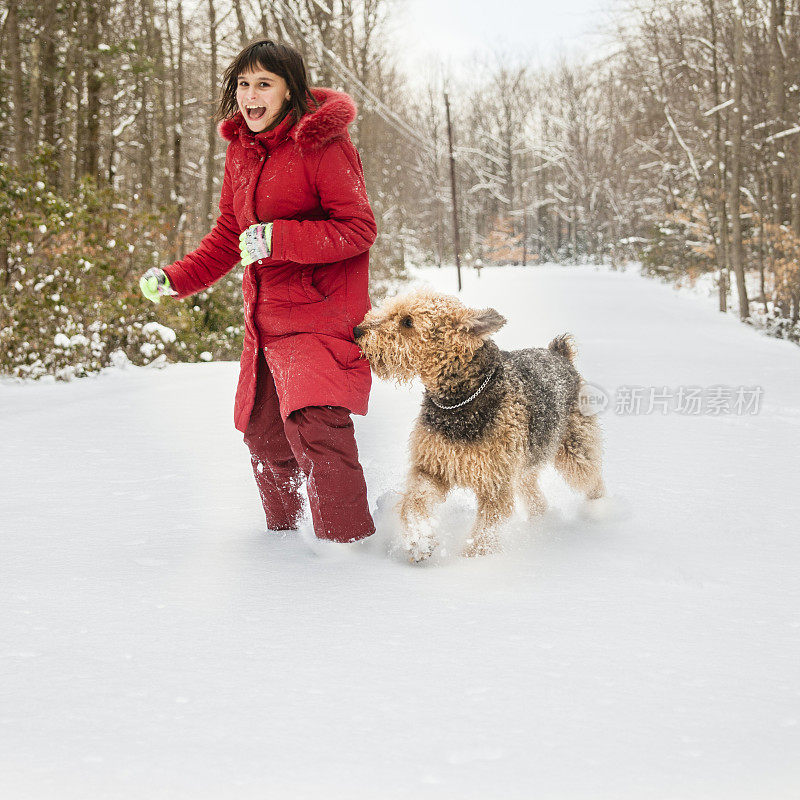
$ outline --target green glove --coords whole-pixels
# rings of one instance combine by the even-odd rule
[[[268,258],[271,253],[272,229],[272,223],[258,223],[248,227],[239,237],[242,266],[246,266],[260,259]]]
[[[159,303],[161,295],[175,295],[178,293],[172,289],[169,279],[165,272],[159,268],[150,268],[141,278],[139,283],[141,291],[147,299],[155,303]]]

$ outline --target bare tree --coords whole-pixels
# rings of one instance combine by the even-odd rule
[[[8,65],[11,78],[14,112],[13,118],[14,134],[14,152],[17,165],[22,167],[27,151],[27,141],[25,119],[25,107],[21,57],[20,52],[20,37],[17,0],[9,0],[9,5],[7,23],[7,34],[9,59]]]
[[[733,269],[736,277],[740,308],[740,317],[745,320],[749,315],[749,306],[745,281],[740,202],[742,179],[742,128],[744,111],[743,104],[743,70],[744,46],[743,15],[740,0],[736,1],[734,24],[734,94],[731,158],[731,174],[729,196],[729,201],[731,208],[731,252]]]

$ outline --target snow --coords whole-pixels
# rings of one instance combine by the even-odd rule
[[[545,266],[465,271],[463,298],[476,307],[495,306],[510,322],[495,338],[502,347],[542,346],[566,330],[577,338],[579,370],[613,400],[599,415],[606,434],[605,476],[611,495],[604,509],[589,508],[550,470],[541,482],[551,508],[532,524],[516,516],[504,533],[504,554],[465,560],[456,555],[472,521],[474,502],[463,492],[450,496],[437,523],[444,542],[431,560],[413,567],[393,544],[399,526],[393,510],[406,468],[406,442],[421,390],[375,381],[369,415],[355,418],[358,444],[380,533],[358,546],[314,542],[307,526],[300,535],[266,534],[246,449],[231,420],[238,363],[222,362],[116,369],[71,383],[2,381],[0,537],[0,796],[23,798],[532,798],[796,798],[800,793],[800,617],[797,457],[800,431],[796,346],[761,334],[695,298],[631,272]],[[758,414],[616,413],[618,387],[720,387],[761,386]],[[434,286],[455,291],[453,269],[423,272]]]
[[[163,343],[173,343],[176,339],[176,334],[174,330],[157,322],[149,322],[142,326],[142,333],[149,336],[158,335]]]

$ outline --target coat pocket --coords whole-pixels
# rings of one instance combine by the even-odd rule
[[[318,302],[327,298],[316,286],[313,281],[315,271],[316,267],[310,266],[301,268],[301,283],[304,292],[310,302]]]

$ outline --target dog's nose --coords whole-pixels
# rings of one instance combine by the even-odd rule
[[[356,340],[361,337],[364,333],[363,329],[357,326],[356,325],[353,329],[353,335]]]

